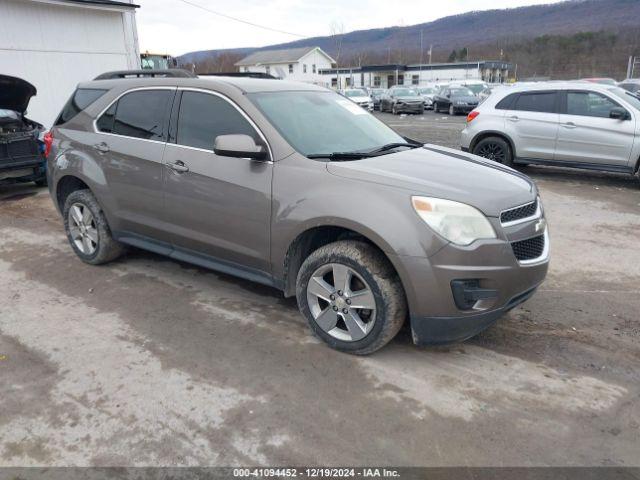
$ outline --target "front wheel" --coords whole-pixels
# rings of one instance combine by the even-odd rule
[[[511,149],[508,143],[503,139],[499,137],[487,137],[476,144],[473,150],[473,154],[477,155],[508,166],[513,166],[513,157]]]
[[[298,305],[314,333],[332,348],[353,354],[364,355],[374,352],[388,343],[399,331],[407,314],[406,298],[399,277],[384,255],[368,243],[350,240],[332,243],[318,249],[305,260],[298,273],[296,291]]]
[[[433,104],[433,107],[434,113],[439,113],[440,109],[439,110],[439,105],[437,102]]]
[[[454,116],[456,113],[455,109],[453,105],[450,105],[449,108],[449,115]]]

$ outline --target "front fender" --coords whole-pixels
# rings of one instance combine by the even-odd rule
[[[276,279],[283,279],[285,259],[290,246],[302,234],[311,229],[327,226],[351,230],[367,238],[389,256],[416,257],[428,257],[441,249],[447,243],[432,232],[413,210],[411,203],[411,193],[403,189],[332,175],[325,169],[327,164],[296,155],[277,163],[274,169],[272,225],[272,271]]]

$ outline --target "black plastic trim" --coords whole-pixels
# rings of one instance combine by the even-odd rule
[[[178,260],[248,280],[265,285],[281,289],[281,282],[276,282],[272,275],[266,272],[234,263],[211,256],[176,246],[169,243],[160,241],[130,232],[115,232],[114,230],[113,235],[115,239],[123,243],[130,245]]]
[[[579,169],[608,172],[633,174],[634,172],[633,167],[626,165],[625,166],[605,164],[596,164],[584,162],[574,162],[555,160],[549,160],[525,158],[515,158],[513,163],[520,164],[529,164],[544,165]]]
[[[515,296],[501,308],[487,312],[465,316],[449,317],[417,317],[412,315],[410,317],[413,340],[416,345],[437,345],[463,341],[472,337],[485,330],[510,310],[529,299],[535,292],[537,286]]]

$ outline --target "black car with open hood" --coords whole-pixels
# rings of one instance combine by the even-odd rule
[[[37,183],[45,183],[45,174],[44,159],[42,143],[39,138],[44,129],[42,125],[29,119],[25,115],[31,98],[37,94],[37,90],[31,83],[19,78],[0,74],[0,182],[33,181]]]

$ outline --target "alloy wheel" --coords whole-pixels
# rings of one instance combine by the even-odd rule
[[[98,245],[98,232],[95,220],[93,215],[87,206],[80,203],[74,203],[69,210],[68,221],[70,235],[77,249],[83,254],[89,256],[94,254]]]
[[[500,163],[504,163],[506,159],[506,153],[501,145],[494,143],[485,143],[480,148],[477,153],[480,156]]]
[[[361,340],[371,332],[376,320],[376,303],[372,289],[362,277],[353,269],[345,265],[337,263],[324,264],[314,272],[310,278],[307,288],[307,302],[314,320],[322,330],[336,339],[348,342],[355,342]]]

